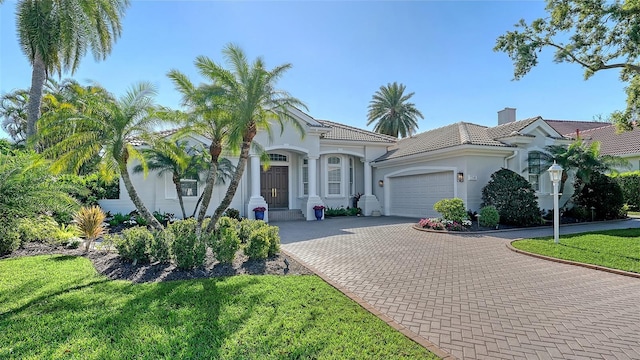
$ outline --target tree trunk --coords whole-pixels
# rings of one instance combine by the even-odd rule
[[[203,191],[202,201],[197,220],[197,227],[198,231],[200,230],[210,203],[215,182],[217,171],[218,165],[218,161],[222,148],[221,144],[216,142],[211,144],[209,148],[210,153],[211,157],[210,168],[208,172],[206,181],[206,185]]]
[[[247,131],[247,135],[244,136],[239,159],[236,170],[225,195],[225,196],[217,208],[211,220],[206,229],[207,234],[215,230],[215,225],[222,214],[229,206],[237,190],[240,181],[243,175],[249,155],[249,152],[252,141],[256,134],[255,130]]]
[[[36,123],[40,116],[40,110],[43,93],[43,87],[47,77],[45,64],[40,54],[36,51],[33,64],[31,86],[29,94],[27,120],[27,129],[26,134],[27,140],[31,140],[36,133]]]
[[[194,218],[196,217],[196,214],[198,207],[202,201],[204,194],[204,190],[203,192],[199,197],[196,203],[192,214],[191,217]]]
[[[131,181],[130,176],[127,169],[126,163],[120,163],[119,166],[122,178],[126,189],[129,194],[130,198],[134,204],[137,210],[144,219],[155,229],[162,230],[163,226],[159,222],[149,211],[139,197],[136,190]]]
[[[177,193],[177,195],[181,209],[183,217],[183,219],[186,219],[186,214],[183,201],[181,184],[180,179],[174,172],[173,176],[173,180]]]

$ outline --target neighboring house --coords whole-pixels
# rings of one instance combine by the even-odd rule
[[[258,134],[256,139],[271,156],[270,169],[263,169],[257,154],[252,154],[241,183],[231,205],[248,218],[254,218],[252,208],[264,206],[271,210],[289,209],[301,212],[308,221],[314,219],[313,206],[320,204],[333,208],[352,206],[354,194],[362,193],[358,205],[366,216],[381,214],[421,218],[439,216],[433,209],[434,203],[443,198],[460,197],[469,209],[477,211],[481,204],[481,192],[493,173],[502,168],[510,169],[527,178],[535,189],[541,209],[552,209],[552,185],[540,159],[540,154],[548,145],[572,143],[577,129],[583,138],[590,140],[602,140],[602,152],[625,156],[639,164],[640,154],[638,130],[620,135],[614,135],[615,131],[611,125],[593,122],[545,120],[539,117],[516,121],[516,109],[506,108],[498,112],[498,126],[490,127],[464,122],[456,123],[399,140],[394,138],[330,121],[318,120],[294,108],[293,112],[306,126],[306,134],[304,138],[291,128],[286,128],[280,136],[274,135],[272,142],[266,134]],[[170,175],[159,178],[151,173],[146,179],[141,175],[135,174],[133,182],[149,209],[180,214],[174,187]],[[100,200],[101,207],[113,212],[127,212],[134,209],[125,188],[121,186],[120,200]],[[192,211],[204,185],[187,179],[185,183],[185,204],[188,214]],[[209,213],[213,212],[226,190],[226,185],[215,186],[213,198]],[[207,139],[195,135],[189,141],[207,144]],[[566,191],[562,200],[571,197],[571,191]],[[624,140],[612,136],[625,136]],[[270,218],[267,210],[265,221]]]

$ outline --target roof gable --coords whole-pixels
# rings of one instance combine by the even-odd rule
[[[330,128],[328,132],[323,135],[323,139],[336,140],[353,141],[374,142],[388,144],[395,144],[398,140],[394,137],[357,128],[342,124],[326,120],[318,120],[318,123],[323,126]]]

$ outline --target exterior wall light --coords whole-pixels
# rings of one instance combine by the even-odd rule
[[[457,174],[457,181],[460,182],[464,182],[464,173],[460,172],[458,173]]]
[[[382,187],[384,186],[384,180],[379,180],[378,183],[379,186]]]

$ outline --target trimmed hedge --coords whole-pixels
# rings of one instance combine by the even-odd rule
[[[452,198],[450,199],[443,199],[435,203],[433,207],[435,211],[439,212],[444,220],[454,221],[460,223],[464,220],[468,220],[468,216],[464,204],[463,200],[459,198]]]
[[[597,172],[591,175],[590,183],[583,185],[579,179],[574,183],[575,191],[573,198],[575,204],[583,207],[589,210],[594,206],[595,216],[595,220],[605,220],[621,218],[626,216],[624,209],[624,201],[623,192],[619,184],[608,176]]]
[[[624,200],[624,202],[628,205],[630,209],[636,211],[640,210],[640,171],[635,171],[631,172],[626,172],[611,176],[618,184],[621,188]]]

